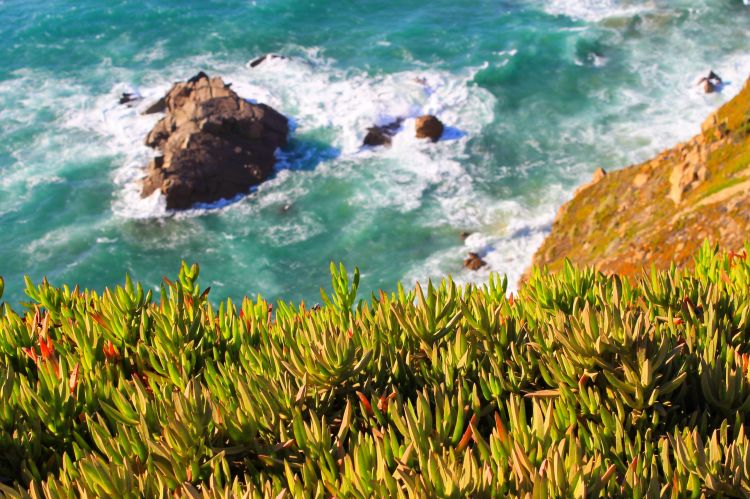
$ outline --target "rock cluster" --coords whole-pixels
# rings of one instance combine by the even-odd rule
[[[185,82],[176,83],[165,97],[150,107],[146,112],[166,112],[165,116],[158,122],[147,136],[146,144],[162,153],[148,164],[141,194],[145,197],[158,190],[165,196],[168,209],[186,209],[197,203],[209,203],[224,199],[230,199],[249,190],[251,186],[259,184],[273,173],[276,149],[286,144],[289,123],[284,116],[265,104],[252,104],[241,98],[219,77],[211,78],[202,72]]]
[[[669,198],[676,204],[680,204],[685,193],[693,189],[700,183],[706,180],[708,175],[708,171],[706,166],[707,152],[699,143],[690,143],[681,149],[679,153],[682,159],[673,167],[669,178],[670,184]]]
[[[369,127],[362,145],[369,146],[390,146],[392,141],[392,137],[399,131],[403,122],[403,118],[399,118],[393,122],[385,125]],[[437,142],[443,134],[445,128],[443,123],[436,117],[432,115],[424,115],[417,118],[415,122],[415,132],[416,138],[429,138],[433,142]]]

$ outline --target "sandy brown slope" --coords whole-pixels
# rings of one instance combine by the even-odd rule
[[[559,210],[550,234],[536,253],[533,260],[534,265],[547,265],[553,270],[560,268],[565,257],[578,264],[592,265],[603,271],[631,275],[654,264],[659,268],[668,267],[673,260],[678,265],[689,265],[693,254],[705,238],[727,249],[739,250],[750,237],[750,79],[739,94],[704,121],[701,133],[687,142],[665,151],[649,161],[601,176],[579,190],[572,199]]]

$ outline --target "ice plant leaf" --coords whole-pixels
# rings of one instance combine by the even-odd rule
[[[27,282],[27,293],[34,301],[21,316],[4,304],[0,320],[0,441],[0,476],[23,477],[0,489],[10,495],[33,495],[140,496],[192,495],[261,497],[319,495],[342,497],[450,496],[455,497],[684,497],[698,490],[705,495],[750,495],[750,447],[744,423],[750,415],[747,333],[750,329],[750,264],[743,258],[730,259],[712,247],[698,256],[694,270],[657,272],[631,282],[568,265],[558,275],[537,270],[509,301],[506,282],[493,276],[485,287],[459,286],[448,279],[409,291],[399,285],[393,295],[379,294],[355,304],[357,279],[335,264],[328,305],[314,308],[279,301],[274,308],[262,298],[213,303],[197,283],[198,269],[187,265],[156,299],[132,280],[103,293]]]

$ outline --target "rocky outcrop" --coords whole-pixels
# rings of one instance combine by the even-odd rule
[[[649,161],[603,175],[578,190],[572,199],[561,208],[553,224],[551,232],[533,258],[533,265],[547,265],[552,271],[561,268],[565,257],[577,264],[593,266],[604,272],[632,275],[654,265],[660,269],[668,268],[673,261],[679,266],[690,266],[693,261],[692,257],[705,238],[730,250],[739,250],[750,233],[750,80],[737,96],[714,113],[703,123],[700,134],[687,142],[665,151]]]
[[[599,167],[594,172],[590,181],[587,183],[579,187],[578,188],[575,193],[576,195],[580,192],[597,183],[606,177],[606,172],[603,168]]]
[[[197,203],[208,203],[235,197],[266,179],[273,171],[276,149],[285,146],[288,132],[288,123],[285,117],[264,104],[252,104],[239,97],[220,77],[210,78],[202,72],[185,82],[176,83],[163,99],[163,107],[167,114],[154,127],[145,139],[147,145],[160,151],[162,155],[153,159],[148,166],[143,183],[142,196],[147,197],[158,189],[165,196],[168,209],[186,209]],[[158,103],[152,107],[159,108],[162,104]]]
[[[416,138],[428,138],[434,142],[438,142],[444,131],[444,125],[438,118],[432,115],[424,115],[417,118],[415,124]]]
[[[368,128],[368,132],[363,141],[363,145],[368,146],[382,146],[380,145],[390,146],[392,141],[392,137],[397,133],[400,128],[403,121],[401,118],[391,123],[385,125],[375,126]]]

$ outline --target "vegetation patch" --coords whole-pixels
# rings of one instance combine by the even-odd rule
[[[459,286],[450,281],[357,299],[358,276],[332,266],[332,293],[322,293],[322,306],[266,303],[262,298],[213,305],[198,284],[198,266],[183,266],[176,281],[165,280],[158,298],[132,282],[102,293],[26,283],[30,302],[18,314],[4,303],[0,325],[0,490],[10,497],[147,496],[358,497],[479,496],[674,497],[717,494],[740,497],[750,494],[750,379],[748,375],[750,322],[750,266],[746,254],[722,254],[705,243],[690,271],[672,269],[628,280],[566,265],[557,276],[536,269],[518,295],[506,294],[506,281],[494,275],[483,287]]]

